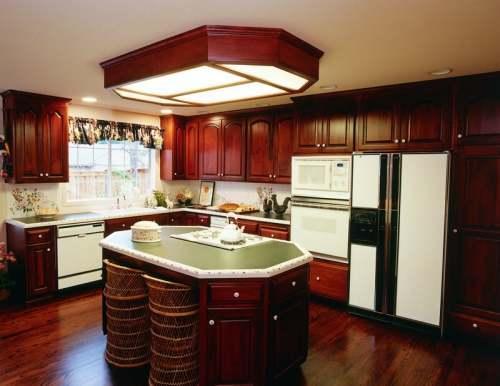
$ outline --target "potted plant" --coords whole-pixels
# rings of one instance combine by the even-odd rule
[[[15,283],[9,276],[8,269],[10,263],[14,263],[16,260],[14,256],[11,252],[7,252],[5,242],[0,242],[0,302],[6,301],[10,297],[11,289]]]

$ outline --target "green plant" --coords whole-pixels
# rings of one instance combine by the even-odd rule
[[[166,198],[165,194],[162,192],[154,189],[153,194],[157,202],[157,206],[166,207],[167,207]]]

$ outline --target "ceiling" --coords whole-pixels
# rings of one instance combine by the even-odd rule
[[[449,67],[453,68],[452,76],[500,70],[500,22],[500,0],[368,0],[256,0],[250,1],[220,0],[203,1],[195,0],[72,0],[2,0],[0,16],[0,90],[15,89],[72,98],[77,105],[85,95],[98,98],[97,106],[160,115],[161,106],[124,100],[103,87],[103,77],[100,62],[145,45],[205,24],[274,27],[282,28],[326,52],[320,62],[320,80],[303,94],[326,92],[319,86],[334,84],[341,90],[430,79],[429,71]],[[176,114],[190,115],[291,102],[288,96],[206,107],[171,108]]]

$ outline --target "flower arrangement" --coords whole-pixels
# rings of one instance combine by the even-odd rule
[[[35,188],[32,192],[26,188],[22,189],[18,188],[12,189],[12,197],[14,198],[14,202],[10,209],[13,214],[21,213],[24,215],[38,210],[40,202],[42,198],[42,194]]]
[[[186,206],[191,204],[193,196],[193,193],[187,188],[184,189],[184,190],[178,193],[177,192],[176,198],[179,204],[184,205]]]
[[[9,297],[10,292],[10,288],[14,286],[15,282],[9,278],[8,269],[10,263],[17,262],[12,252],[7,252],[6,246],[5,242],[0,242],[0,300],[4,300]]]

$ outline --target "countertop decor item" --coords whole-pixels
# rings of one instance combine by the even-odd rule
[[[55,202],[48,200],[44,200],[39,203],[39,204],[36,210],[35,211],[36,216],[42,219],[52,219],[56,217],[59,212],[58,208]]]
[[[184,190],[178,193],[177,193],[176,197],[177,201],[180,205],[187,206],[191,204],[193,196],[192,192],[188,189],[186,187]]]
[[[134,224],[131,228],[132,232],[132,241],[137,242],[146,242],[150,243],[153,242],[157,242],[161,240],[160,235],[161,231],[161,227],[157,223],[153,221],[139,221]]]
[[[288,207],[288,205],[291,199],[290,197],[286,197],[282,205],[278,204],[276,194],[273,194],[271,198],[274,212],[278,215],[281,215],[285,213]]]
[[[200,183],[199,204],[200,205],[205,206],[209,206],[213,205],[213,199],[215,187],[215,182],[213,181],[201,181]]]
[[[25,215],[36,211],[42,198],[41,192],[36,189],[30,190],[26,188],[22,189],[18,188],[14,188],[11,193],[14,200],[14,203],[10,206],[10,210],[13,215],[20,214]]]

